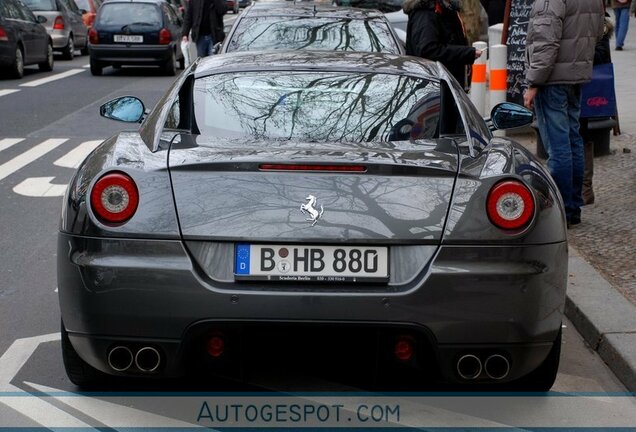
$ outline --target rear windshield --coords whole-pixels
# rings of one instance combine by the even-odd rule
[[[54,0],[22,0],[24,4],[28,6],[31,10],[36,11],[56,11],[57,9],[56,5]]]
[[[228,45],[228,51],[247,51],[281,49],[302,49],[348,51],[383,52],[399,54],[399,48],[385,22],[378,20],[365,20],[345,18],[321,18],[305,17],[273,16],[268,17],[246,18],[241,20]]]
[[[438,136],[438,123],[440,111],[440,89],[439,82],[413,77],[371,73],[359,73],[262,72],[258,73],[222,74],[196,79],[194,87],[194,100],[196,121],[202,135],[219,138],[257,140],[267,139],[312,142],[347,142],[354,143],[430,139]]]
[[[131,24],[142,25],[144,24],[161,25],[162,21],[161,13],[159,9],[156,5],[144,3],[106,3],[100,8],[97,20],[99,24],[106,25],[122,26]]]

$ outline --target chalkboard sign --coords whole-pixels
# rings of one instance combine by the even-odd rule
[[[523,93],[526,87],[525,82],[525,54],[527,33],[530,13],[535,0],[512,0],[510,7],[509,24],[506,43],[508,50],[507,67],[508,71],[507,80],[507,101],[514,102],[523,105]]]

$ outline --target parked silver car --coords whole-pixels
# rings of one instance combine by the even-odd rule
[[[82,15],[84,11],[80,10],[72,0],[23,0],[24,3],[33,11],[35,15],[44,17],[45,21],[42,23],[51,37],[53,42],[53,50],[60,51],[65,59],[72,60],[76,49],[80,49],[83,55],[88,54],[88,29],[84,23]]]

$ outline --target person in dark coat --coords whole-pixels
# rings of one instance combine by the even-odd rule
[[[223,23],[223,17],[227,11],[225,0],[189,0],[186,6],[182,34],[183,40],[188,41],[189,33],[191,32],[192,41],[196,43],[198,56],[202,57],[207,56],[212,54],[212,48],[216,42],[222,42],[224,38]]]
[[[593,204],[595,200],[593,189],[593,178],[594,146],[593,135],[588,128],[588,119],[581,118],[581,124],[580,133],[584,141],[585,161],[585,165],[582,192],[583,201],[584,205]],[[606,13],[604,32],[603,37],[597,43],[595,47],[594,65],[608,64],[612,62],[611,56],[610,39],[614,31],[614,25]]]
[[[466,67],[474,62],[482,53],[481,51],[469,46],[459,14],[461,0],[406,0],[403,5],[404,13],[408,15],[408,19],[406,43],[406,54],[441,62],[465,89],[470,85],[467,78]]]
[[[481,3],[488,16],[488,25],[491,26],[496,24],[503,23],[505,14],[506,0],[480,0]]]

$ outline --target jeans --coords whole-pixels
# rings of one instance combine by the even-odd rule
[[[614,10],[616,25],[615,23],[616,31],[616,47],[621,48],[623,47],[629,26],[630,14],[630,7],[623,7],[619,8],[615,8]]]
[[[535,100],[535,109],[539,130],[544,147],[548,156],[548,168],[562,196],[568,221],[580,219],[580,208],[583,204],[582,193],[582,186],[584,174],[584,146],[579,130],[579,122],[581,98],[580,85],[548,85],[539,88]]]
[[[214,43],[213,39],[211,35],[200,35],[197,41],[196,40],[197,53],[199,57],[203,57],[208,56],[212,54],[212,50]]]

